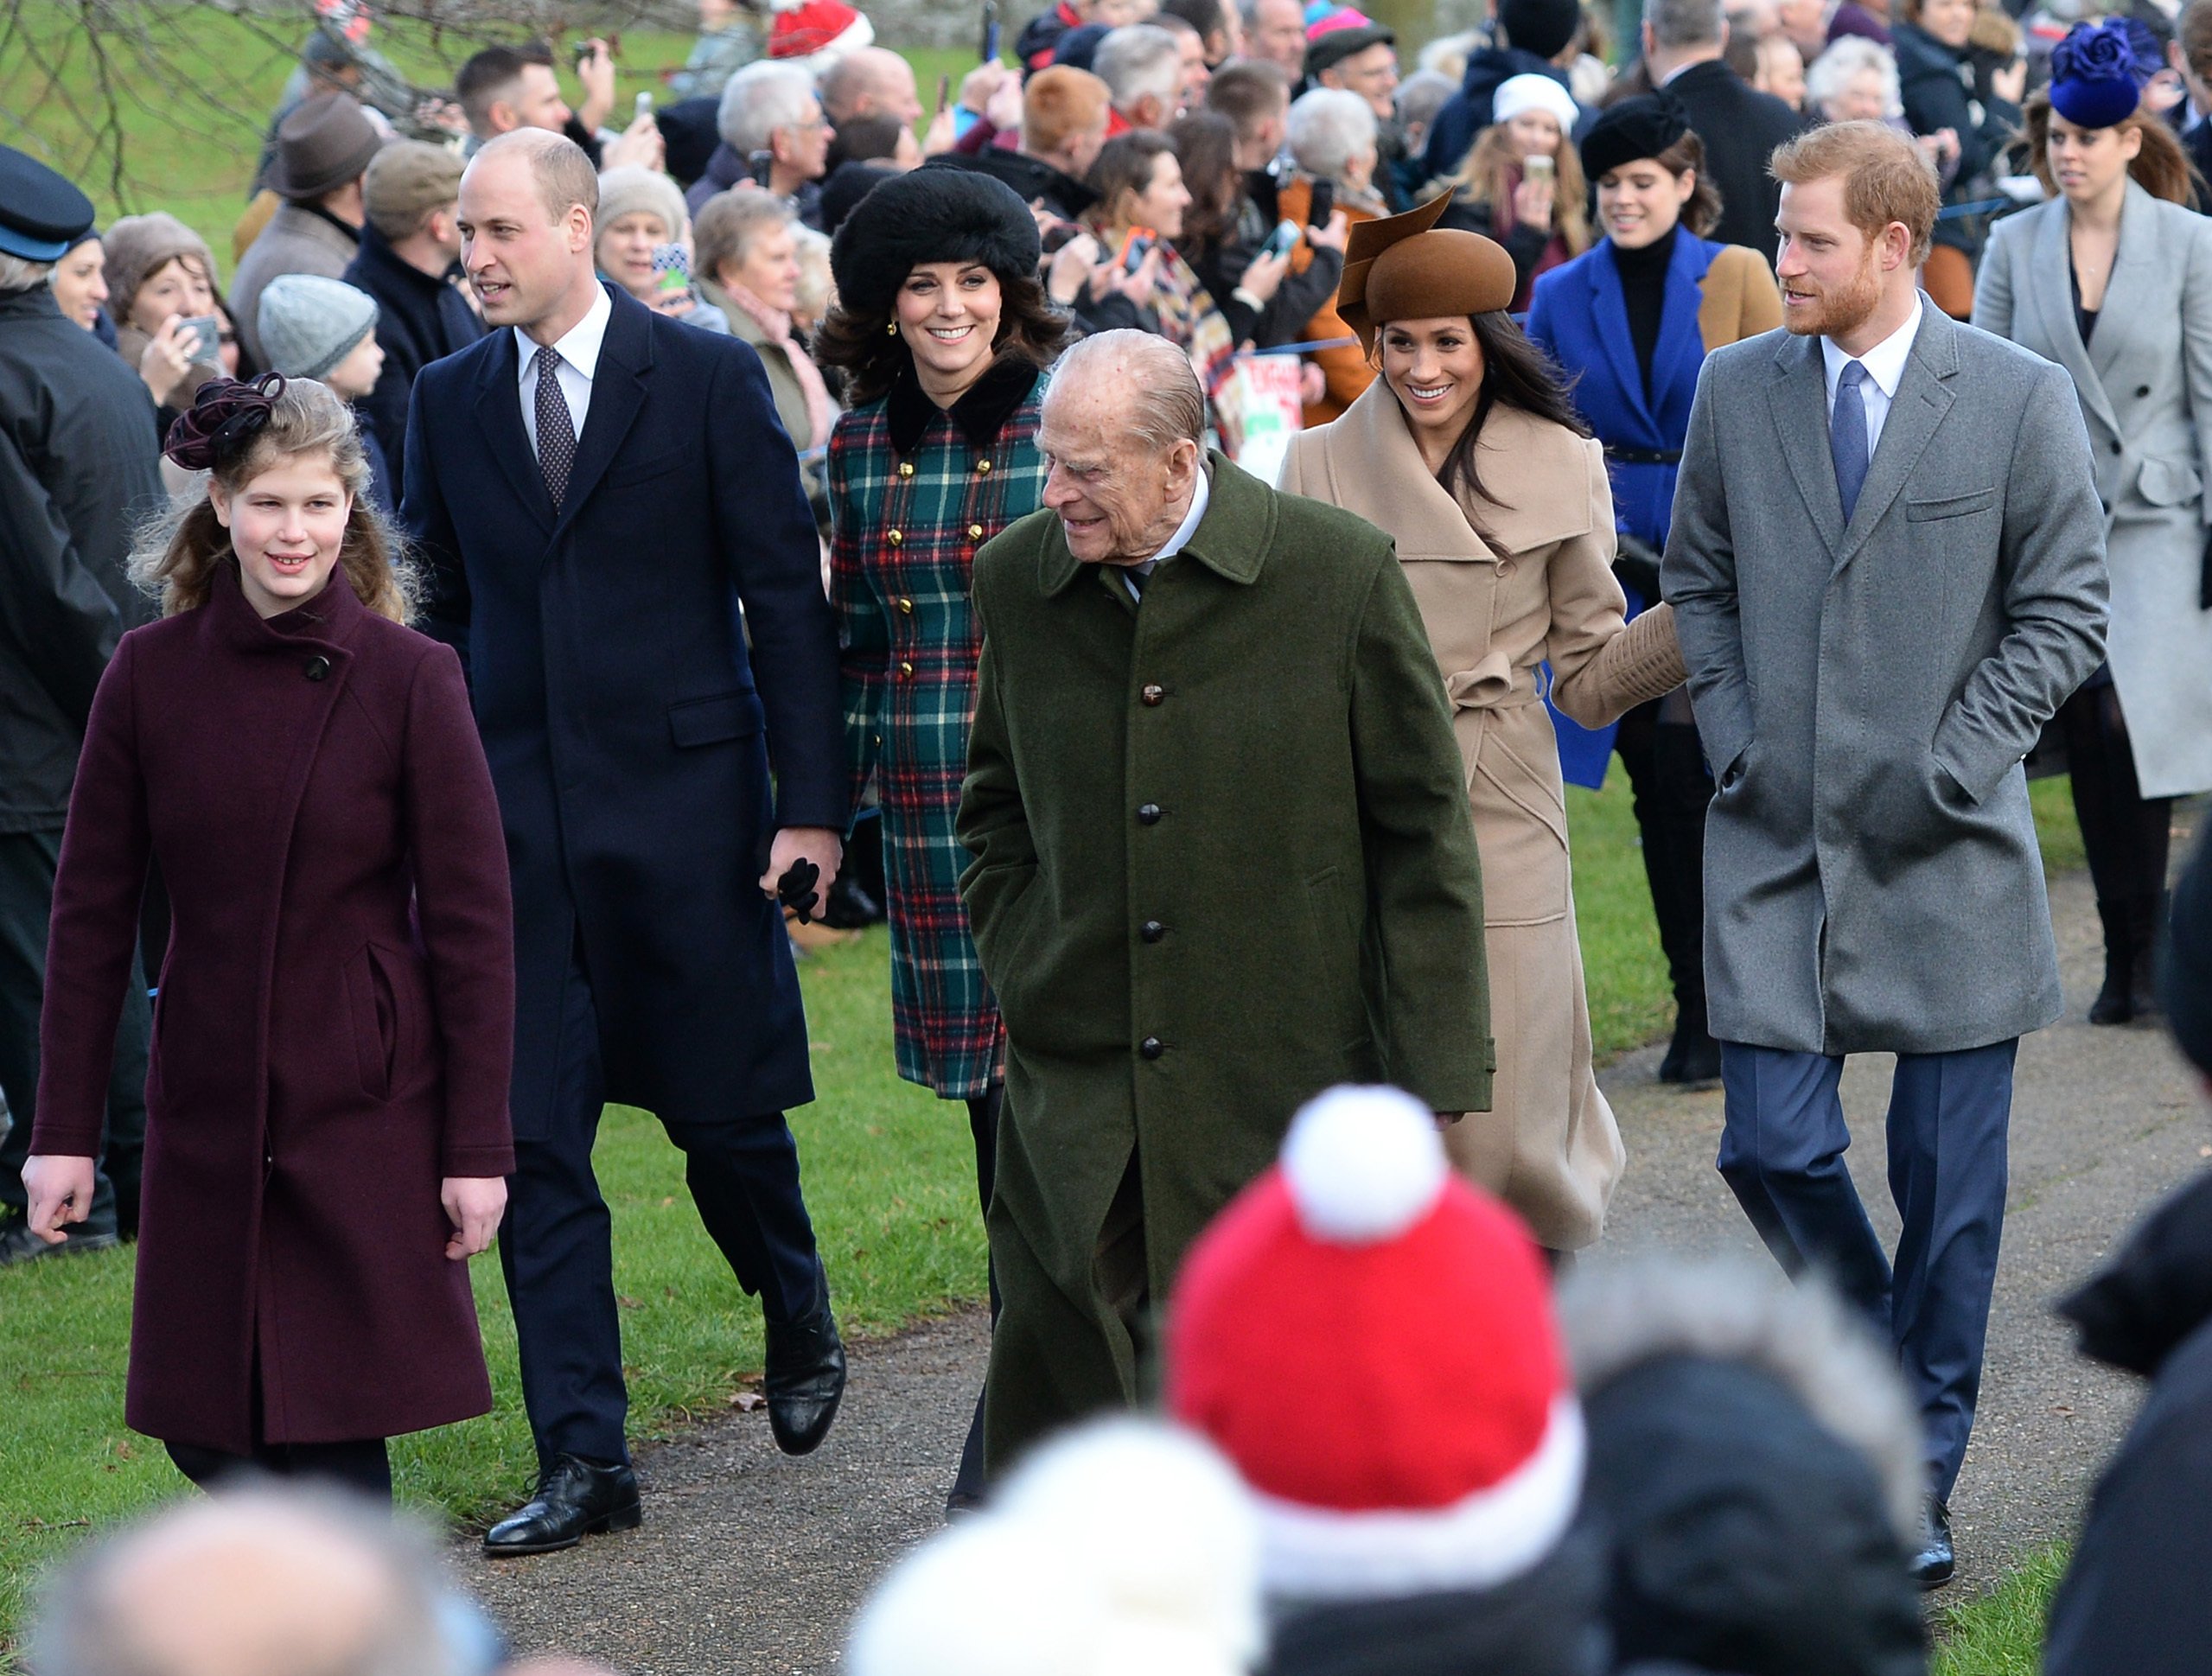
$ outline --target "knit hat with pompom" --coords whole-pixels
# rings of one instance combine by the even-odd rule
[[[1306,1601],[1380,1599],[1493,1587],[1534,1566],[1568,1530],[1579,1499],[1584,1462],[1584,1428],[1554,1322],[1545,1263],[1525,1227],[1502,1205],[1452,1173],[1429,1110],[1394,1088],[1339,1087],[1317,1097],[1295,1117],[1278,1164],[1234,1200],[1195,1246],[1177,1282],[1168,1327],[1168,1399],[1173,1415],[1212,1439],[1236,1465],[1260,1502],[1263,1585],[1272,1598]]]

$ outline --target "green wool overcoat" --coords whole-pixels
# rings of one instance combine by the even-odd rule
[[[1182,1255],[1211,1217],[1271,1163],[1297,1106],[1341,1081],[1395,1081],[1441,1112],[1487,1110],[1492,1067],[1480,866],[1449,710],[1422,621],[1386,536],[1351,513],[1273,490],[1214,454],[1209,506],[1187,546],[1154,571],[1138,608],[1118,570],[1076,562],[1051,511],[1021,519],[978,552],[972,589],[985,641],[958,836],[974,857],[960,882],[976,943],[1007,1026],[1007,1076],[989,1237],[1003,1300],[987,1382],[985,1448],[994,1475],[1045,1431],[1138,1395],[1146,1337],[1107,1270],[1130,1267],[1138,1236],[1145,1302],[1163,1306]],[[1132,1234],[1124,1182],[1133,1162],[1143,1223]],[[1110,1220],[1119,1265],[1100,1261]]]

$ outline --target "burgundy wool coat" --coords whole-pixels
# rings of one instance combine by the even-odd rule
[[[441,1178],[508,1174],[514,1165],[507,1106],[513,1010],[512,911],[500,821],[457,660],[449,649],[367,610],[340,577],[310,603],[265,622],[224,564],[208,604],[127,634],[97,690],[72,800],[54,898],[34,1154],[97,1155],[115,1029],[150,857],[159,858],[174,919],[155,1015],[141,1233],[126,1405],[127,1424],[155,1437],[245,1454],[252,1445],[257,1367],[265,1442],[307,1443],[401,1435],[488,1412],[491,1398],[465,1263],[446,1259]]]

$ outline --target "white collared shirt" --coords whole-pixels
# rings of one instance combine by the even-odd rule
[[[1202,462],[1197,474],[1190,505],[1180,524],[1157,553],[1151,558],[1127,568],[1149,578],[1157,564],[1176,555],[1189,544],[1203,518],[1210,498],[1210,482]],[[1141,591],[1125,573],[1123,579],[1134,598],[1141,598]]]
[[[552,346],[561,358],[557,367],[559,386],[578,438],[584,426],[597,362],[613,306],[605,287],[594,284],[594,302],[582,319]],[[519,386],[523,422],[533,455],[538,451],[536,399],[539,376],[536,359],[539,347],[519,327],[513,329],[520,363]]]
[[[1916,293],[1911,315],[1896,332],[1858,359],[1868,374],[1858,386],[1865,416],[1868,460],[1871,461],[1893,400],[1903,375],[1923,315],[1923,304]],[[1842,370],[1853,358],[1825,335],[1821,340],[1827,409],[1832,425]]]

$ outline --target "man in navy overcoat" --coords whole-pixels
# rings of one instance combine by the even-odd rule
[[[686,1156],[687,1178],[706,1227],[764,1311],[770,1418],[780,1446],[803,1454],[826,1432],[844,1384],[844,1362],[783,1112],[813,1099],[801,997],[773,886],[800,859],[816,863],[826,895],[847,816],[835,632],[822,587],[814,526],[758,359],[748,346],[653,314],[593,273],[596,177],[571,142],[526,129],[485,145],[462,180],[463,264],[493,331],[418,376],[408,423],[404,522],[433,579],[430,628],[462,651],[501,806],[514,888],[518,997],[513,1113],[519,1161],[500,1243],[542,1476],[534,1499],[485,1538],[494,1555],[545,1552],[641,1517],[622,1436],[626,1405],[607,1213],[590,1163],[601,1106],[610,1100],[653,1110]]]

